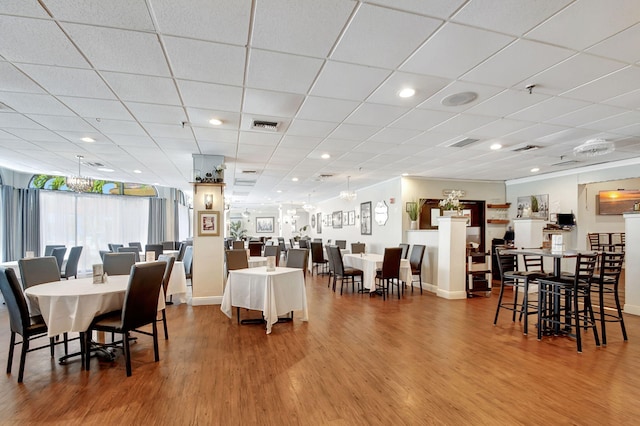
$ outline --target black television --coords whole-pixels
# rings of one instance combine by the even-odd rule
[[[573,213],[558,213],[557,216],[557,224],[558,226],[567,227],[575,226],[575,218]]]

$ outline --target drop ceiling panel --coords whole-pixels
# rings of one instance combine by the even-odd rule
[[[54,95],[61,95],[103,99],[115,99],[114,95],[108,87],[95,71],[91,70],[33,65],[20,65],[21,70],[24,72],[50,93]]]
[[[155,103],[160,104],[179,105],[180,101],[173,80],[167,78],[129,74],[106,72],[102,73],[107,82],[114,90],[119,99],[127,101]]]
[[[304,99],[304,95],[267,91],[255,89],[246,89],[243,107],[243,111],[248,113],[279,117],[290,117],[294,116],[302,103]]]
[[[601,102],[604,103],[628,109],[636,109],[640,108],[640,90],[636,90],[605,100]]]
[[[59,96],[58,99],[79,116],[86,118],[95,119],[131,120],[132,116],[123,105],[120,101],[99,99],[84,98]]]
[[[0,127],[7,130],[12,129],[24,128],[29,129],[43,129],[43,127],[37,123],[23,115],[16,113],[8,112],[0,113]]]
[[[395,128],[409,129],[425,131],[435,126],[456,116],[457,114],[453,112],[449,112],[430,110],[416,109],[409,112],[391,124],[390,127]]]
[[[500,138],[506,135],[530,126],[530,122],[507,119],[499,119],[486,125],[473,130],[468,133],[468,136],[481,139]]]
[[[7,62],[0,61],[0,91],[26,92],[27,93],[44,93],[44,90],[22,72],[18,68]]]
[[[174,37],[164,37],[165,46],[168,54],[171,59],[171,68],[175,77],[181,79],[235,85],[241,85],[243,81],[246,51],[245,47]]]
[[[284,0],[277,2],[257,2],[253,34],[253,45],[259,48],[323,58],[327,56],[336,39],[347,22],[352,11],[356,5],[355,1],[337,0],[328,0],[320,2],[313,0]]]
[[[421,103],[429,97],[446,86],[450,81],[446,79],[404,72],[395,72],[368,98],[368,102],[377,103],[407,107],[414,107]],[[415,95],[409,98],[401,98],[398,94],[403,88],[411,88],[415,90]]]
[[[181,125],[177,124],[142,123],[144,128],[154,139],[164,137],[164,138],[183,139],[187,139],[194,140],[193,133],[190,128],[186,127],[182,127]]]
[[[242,90],[240,87],[187,81],[183,80],[178,80],[178,86],[183,97],[186,106],[206,109],[228,111],[239,111],[242,97]]]
[[[640,112],[636,111],[630,111],[618,115],[585,123],[582,127],[602,131],[608,131],[640,123]]]
[[[340,124],[336,129],[330,136],[331,138],[336,139],[343,139],[364,140],[370,137],[380,129],[380,127],[374,126],[369,126],[350,124]]]
[[[606,118],[624,113],[625,110],[615,107],[604,105],[591,105],[587,107],[549,120],[548,123],[577,127],[597,120],[602,118]]]
[[[517,111],[531,106],[548,99],[548,96],[535,93],[530,94],[526,91],[522,90],[506,90],[491,98],[469,109],[467,113],[474,114],[498,117],[504,117],[513,111]]]
[[[444,19],[450,17],[452,13],[458,9],[466,0],[425,1],[423,0],[364,0],[368,3],[381,5],[425,15]]]
[[[513,41],[513,37],[460,25],[449,23],[440,28],[435,35],[428,40],[400,69],[406,71],[446,77],[458,77],[466,72]]]
[[[178,124],[185,121],[188,121],[183,108],[179,106],[171,106],[132,102],[126,102],[126,106],[130,110],[137,121],[147,123]]]
[[[51,130],[86,132],[95,132],[96,130],[83,119],[78,117],[67,117],[31,114],[28,117],[43,126]]]
[[[75,0],[48,0],[45,4],[55,19],[59,20],[128,29],[133,29],[145,31],[150,31],[154,30],[154,26],[147,8],[145,2],[141,1],[121,0],[111,0],[108,2],[99,1],[95,0],[91,1]]]
[[[359,104],[359,102],[354,101],[334,99],[312,96],[308,96],[305,100],[300,110],[297,115],[297,118],[333,122],[339,123],[345,119]]]
[[[219,142],[227,143],[231,143],[235,144],[238,139],[238,131],[234,130],[221,129],[211,128],[193,128],[193,132],[194,132],[198,141]]]
[[[369,103],[362,103],[345,121],[345,123],[357,124],[383,127],[386,126],[410,110],[407,108]]]
[[[8,92],[0,92],[0,102],[2,102],[17,112],[28,114],[42,114],[66,116],[74,116],[75,114],[53,97],[48,95],[34,94],[23,94]]]
[[[365,4],[358,8],[356,14],[332,55],[332,59],[392,69],[396,68],[432,33],[441,25],[442,21],[407,13]]]
[[[0,14],[18,15],[19,16],[29,17],[48,18],[48,15],[44,9],[36,2],[9,1],[0,2]]]
[[[369,141],[387,143],[399,144],[404,142],[422,133],[422,131],[418,130],[395,128],[385,128],[380,131],[372,136],[368,139]]]
[[[448,133],[461,134],[485,125],[495,120],[495,117],[487,117],[468,114],[466,115],[458,115],[449,120],[442,123],[434,127],[433,130],[437,132]]]
[[[158,145],[165,153],[169,150],[180,150],[183,156],[185,152],[190,152],[194,153],[198,151],[197,145],[193,139],[183,139],[167,137],[155,137],[154,139]]]
[[[311,92],[311,95],[337,98],[342,99],[362,101],[370,95],[390,73],[390,71],[381,69],[337,62],[333,61],[328,61],[322,71]]]
[[[640,61],[640,50],[630,47],[640,45],[640,24],[636,24],[631,27],[596,44],[592,47],[586,50],[589,53],[610,58],[629,63],[635,63]]]
[[[156,35],[134,31],[122,30],[74,24],[65,24],[65,28],[75,42],[93,65],[100,70],[123,72],[160,76],[169,76],[169,70],[160,44]]]
[[[503,88],[498,87],[460,81],[455,81],[432,96],[420,105],[419,108],[438,110],[439,109],[448,112],[457,113],[465,111],[470,108],[504,90]],[[478,95],[476,99],[469,103],[457,106],[443,106],[441,102],[445,97],[464,92],[472,92]]]
[[[337,123],[318,121],[295,119],[290,125],[287,133],[291,135],[306,136],[326,137],[337,127]]]
[[[208,141],[199,141],[198,144],[201,150],[200,154],[218,155],[222,155],[231,158],[235,158],[237,150],[237,145],[234,143],[227,143]]]
[[[324,62],[323,60],[319,59],[267,51],[256,49],[252,49],[250,58],[251,66],[248,73],[247,86],[260,89],[277,90],[296,93],[306,94],[310,88]],[[242,79],[243,73],[239,71],[238,76]]]
[[[255,147],[260,146],[274,147],[277,146],[282,138],[282,135],[278,133],[258,132],[243,132],[240,136],[239,140],[239,144],[243,145],[247,144]]]
[[[549,99],[508,115],[508,118],[531,121],[534,122],[543,122],[548,120],[583,108],[590,104],[586,102],[558,97],[553,97]]]
[[[594,102],[599,102],[609,98],[627,93],[636,90],[640,89],[640,68],[632,66],[630,66],[618,71],[617,71],[602,78],[591,82],[577,88],[564,93],[563,96]]]
[[[99,122],[94,123],[94,127],[95,127],[103,133],[107,135],[124,135],[145,136],[146,134],[142,128],[139,124],[133,121],[114,120],[106,119]]]
[[[153,140],[149,137],[145,135],[121,135],[111,134],[109,138],[116,144],[119,146],[125,147],[134,146],[152,148],[156,148],[157,146]]]
[[[187,108],[187,113],[192,127],[201,127],[214,129],[233,130],[238,130],[240,123],[240,114],[238,113],[226,111],[213,111],[209,109]],[[212,118],[216,118],[222,120],[222,125],[218,126],[214,126],[209,122]]]

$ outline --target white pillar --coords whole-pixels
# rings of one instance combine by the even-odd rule
[[[546,221],[539,219],[530,219],[526,218],[520,219],[514,219],[514,234],[515,232],[514,246],[518,248],[540,248],[543,244],[543,230],[546,225]]]
[[[439,245],[438,254],[438,271],[437,280],[438,284],[437,295],[444,298],[451,299],[463,299],[467,298],[465,281],[466,275],[466,226],[467,218],[463,217],[440,217],[438,220],[438,241]]]
[[[640,213],[624,213],[625,225],[625,297],[624,312],[635,315],[640,315],[640,234]]]

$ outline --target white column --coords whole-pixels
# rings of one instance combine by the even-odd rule
[[[626,246],[625,251],[625,297],[624,312],[635,315],[640,315],[640,242],[640,213],[624,213],[625,225],[625,242]]]
[[[542,247],[543,237],[543,230],[546,225],[546,221],[539,219],[532,219],[525,218],[521,219],[514,219],[514,230],[515,236],[514,245],[518,248],[537,248]]]
[[[438,238],[439,246],[438,255],[437,296],[450,299],[466,299],[466,293],[465,279],[466,273],[466,226],[467,218],[461,217],[440,217],[438,220]]]

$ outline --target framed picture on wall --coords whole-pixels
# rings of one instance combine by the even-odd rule
[[[316,225],[316,217],[315,215],[311,215],[311,227],[315,229]]]
[[[372,204],[369,200],[369,202],[365,202],[360,204],[360,219],[361,235],[372,235]]]
[[[274,217],[257,217],[256,220],[256,232],[259,233],[273,233],[274,231]]]
[[[333,228],[342,228],[342,211],[336,211],[332,213],[332,220]]]
[[[220,236],[220,212],[216,211],[198,211],[198,236]]]
[[[355,226],[355,211],[352,210],[352,211],[347,212],[347,224],[351,226]]]
[[[316,232],[319,234],[323,233],[322,232],[322,213],[317,213],[317,225]]]

